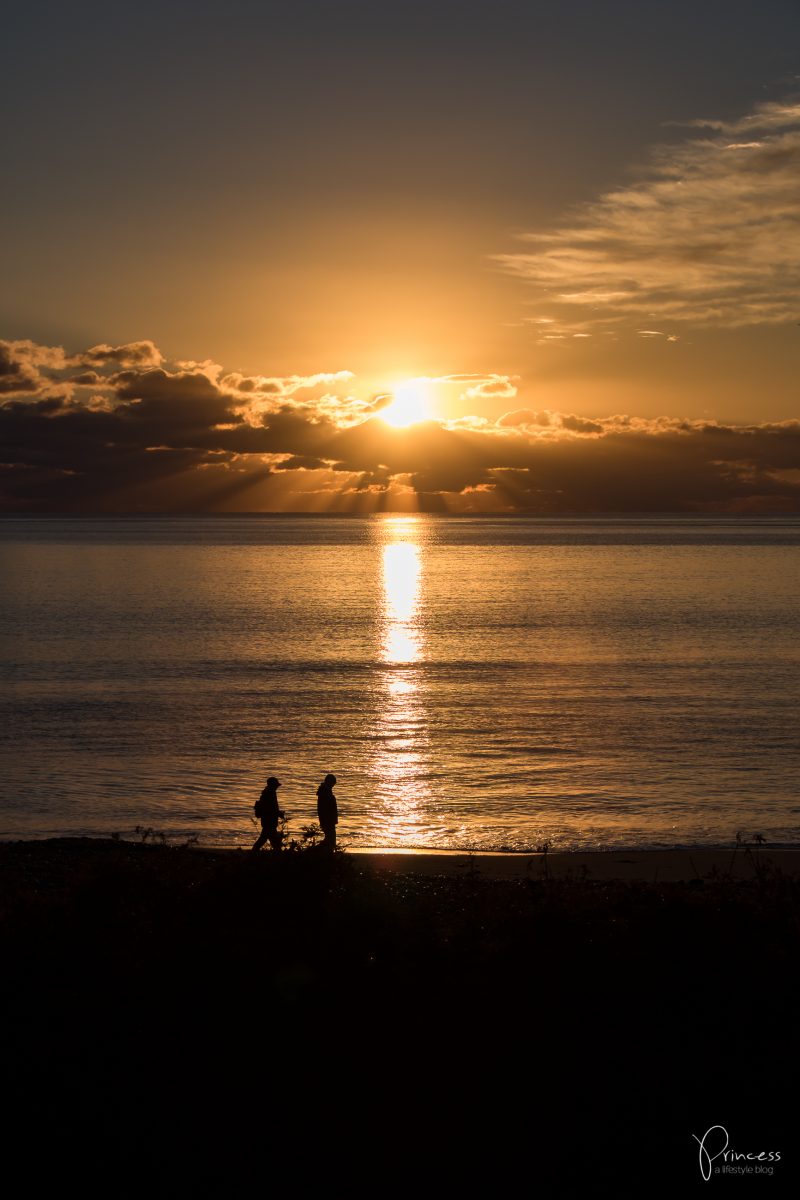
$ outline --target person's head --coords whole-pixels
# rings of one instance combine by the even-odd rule
[[[336,784],[337,781],[335,776],[332,774],[327,774],[324,780],[325,785],[332,787]]]
[[[277,778],[273,777],[269,777],[267,780],[267,787],[274,790],[281,786],[280,782]]]

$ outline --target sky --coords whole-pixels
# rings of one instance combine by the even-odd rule
[[[5,511],[274,510],[510,512],[698,511],[767,513],[800,511],[800,9],[794,0],[593,1],[407,0],[401,5],[344,2],[32,3],[7,5],[3,79],[2,295],[0,303],[0,505]]]

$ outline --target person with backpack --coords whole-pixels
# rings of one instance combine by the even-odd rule
[[[338,807],[333,788],[337,781],[335,775],[327,774],[317,790],[317,798],[318,820],[324,836],[320,849],[331,852],[335,851],[336,843],[336,826],[338,822]]]
[[[280,851],[284,834],[278,830],[278,822],[285,817],[284,811],[280,809],[278,803],[277,790],[281,785],[279,780],[274,777],[269,777],[261,794],[254,806],[255,816],[261,820],[262,832],[251,849],[258,852],[267,840],[274,851]]]

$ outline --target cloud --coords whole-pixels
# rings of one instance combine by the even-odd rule
[[[353,378],[352,372],[345,370],[334,372],[321,372],[309,375],[293,375],[286,377],[272,377],[260,375],[245,376],[238,372],[233,372],[222,376],[219,381],[223,388],[238,391],[250,395],[273,396],[292,396],[299,392],[312,390],[321,386],[347,382]]]
[[[518,409],[503,415],[497,420],[497,425],[502,428],[511,428],[549,426],[553,423],[553,415],[549,410],[536,411],[529,409]]]
[[[533,408],[511,409],[494,422],[485,417],[426,423],[395,431],[377,416],[383,397],[363,401],[349,394],[350,373],[257,377],[257,406],[238,378],[209,369],[207,362],[171,364],[153,354],[139,365],[120,367],[120,359],[108,357],[76,374],[75,363],[87,358],[27,342],[0,344],[0,379],[10,383],[0,401],[0,505],[7,511],[191,511],[283,509],[366,511],[412,505],[431,511],[606,512],[800,512],[800,420],[737,426],[665,416],[647,419],[624,414],[593,417]],[[489,382],[496,396],[515,389],[508,376],[449,377],[449,381],[470,388]],[[265,390],[263,380],[278,381],[277,391]]]
[[[59,372],[69,364],[62,348],[43,346],[29,340],[6,341],[0,339],[0,395],[8,395],[18,393],[38,393],[49,386],[49,372]]]
[[[466,389],[461,395],[461,399],[513,398],[518,393],[511,376],[494,374],[482,379]]]
[[[624,428],[630,428],[630,417],[612,417],[599,420],[591,420],[574,414],[556,413],[549,410],[536,411],[528,409],[522,409],[507,413],[498,419],[497,424],[500,429],[513,429],[539,435],[559,435],[566,431],[571,433],[593,435],[607,433],[620,428],[619,421],[624,422]]]
[[[27,509],[214,508],[272,474],[278,456],[317,456],[336,432],[336,426],[316,407],[291,400],[302,378],[292,377],[269,411],[257,419],[242,411],[241,396],[220,386],[202,363],[189,370],[147,365],[165,360],[152,343],[131,343],[141,350],[100,347],[76,355],[36,353],[32,343],[2,343],[3,379],[12,381],[0,410],[3,467],[0,471],[0,504],[7,509]],[[61,363],[61,391],[56,391],[59,373],[52,367],[45,376],[29,365],[44,360]],[[230,476],[224,486],[209,481],[209,475],[222,472]],[[91,360],[96,368],[74,374],[74,364]],[[140,364],[114,369],[138,356]]]
[[[560,423],[562,428],[572,432],[584,434],[604,434],[604,426],[602,423],[577,416],[573,414],[567,414],[560,417]]]
[[[151,340],[145,340],[116,346],[101,344],[93,347],[77,357],[81,365],[99,365],[114,364],[127,367],[139,367],[158,366],[164,361],[161,353]]]
[[[419,495],[443,498],[446,507],[460,512],[469,508],[472,491],[481,489],[481,508],[539,512],[678,512],[800,511],[800,485],[785,473],[800,466],[800,422],[737,427],[665,417],[649,420],[619,414],[594,421],[571,414],[549,413],[546,425],[542,414],[533,413],[513,425],[504,417],[492,429],[452,430],[434,423],[390,437],[372,420],[337,435],[330,448],[345,469],[357,472],[381,460],[394,477],[405,475]]]
[[[798,321],[800,306],[800,224],[797,207],[800,190],[800,101],[765,104],[737,122],[694,121],[705,135],[657,147],[634,181],[580,207],[570,222],[550,231],[524,234],[528,249],[496,258],[504,268],[536,286],[548,309],[547,326],[578,319],[571,332],[628,319],[686,322],[727,328]],[[567,336],[542,328],[544,338]]]
[[[0,341],[0,394],[29,393],[34,393],[38,391],[40,384],[40,378],[37,372],[20,356],[14,353],[14,344],[6,341]]]

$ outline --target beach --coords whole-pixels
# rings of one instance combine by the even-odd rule
[[[437,875],[451,876],[463,873],[476,873],[488,879],[517,880],[534,880],[549,877],[562,880],[583,879],[596,881],[685,882],[721,877],[745,881],[757,877],[760,871],[776,869],[795,878],[800,872],[800,848],[764,848],[749,845],[730,849],[694,848],[690,849],[581,851],[564,853],[506,854],[442,852],[436,853],[378,850],[355,851],[356,860],[375,872],[424,876]]]
[[[522,856],[304,852],[275,854],[97,839],[59,839],[0,844],[0,948],[11,985],[4,993],[7,1087],[16,1099],[14,1120],[72,1134],[71,1154],[88,1122],[94,1143],[116,1146],[121,1130],[149,1168],[166,1144],[184,1146],[187,1172],[201,1165],[209,1143],[252,1136],[260,1090],[267,1089],[287,1123],[279,1143],[296,1151],[307,1140],[309,1178],[330,1159],[365,1181],[375,1158],[399,1180],[418,1177],[433,1155],[454,1185],[514,1186],[522,1159],[538,1179],[571,1188],[613,1183],[619,1196],[674,1177],[676,1185],[697,1167],[693,1137],[727,1116],[734,1093],[739,1138],[788,1145],[791,1133],[781,1088],[790,1083],[797,1027],[787,980],[796,962],[800,889],[798,852],[760,849]]]
[[[489,881],[532,882],[550,879],[571,882],[604,882],[685,883],[701,881],[749,882],[771,873],[796,878],[800,873],[800,847],[763,847],[756,843],[744,843],[722,848],[698,847],[642,850],[634,848],[611,850],[534,853],[500,853],[414,850],[387,848],[348,848],[343,851],[356,873],[380,876],[440,877],[447,879],[470,877]],[[226,863],[250,854],[240,848],[171,845],[156,841],[150,844],[135,836],[128,839],[60,838],[0,843],[0,861],[28,860],[46,871],[53,863],[80,865],[94,861],[103,853],[136,855],[149,850],[172,850],[195,856],[199,866],[204,860]],[[259,858],[273,859],[272,850],[261,850]]]

